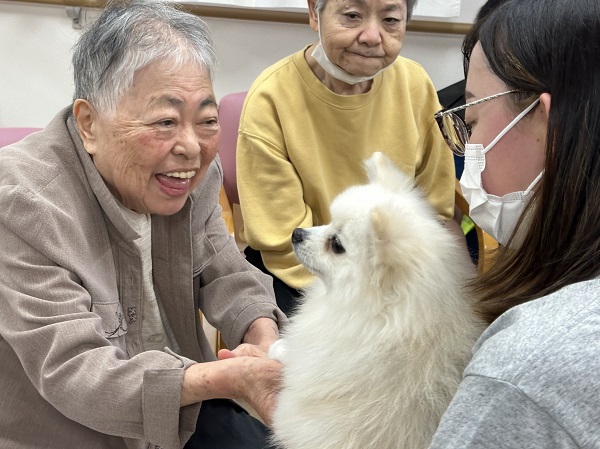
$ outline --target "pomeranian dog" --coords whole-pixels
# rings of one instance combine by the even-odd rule
[[[284,449],[420,449],[427,447],[458,385],[474,344],[484,327],[473,311],[473,300],[464,287],[474,270],[453,236],[437,219],[433,210],[411,179],[398,170],[382,153],[375,153],[365,163],[369,184],[351,187],[336,197],[331,206],[332,221],[330,225],[294,230],[292,240],[297,258],[317,279],[307,291],[280,340],[270,348],[269,355],[283,363],[283,381],[272,423],[273,443]]]

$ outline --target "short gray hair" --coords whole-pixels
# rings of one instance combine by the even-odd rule
[[[80,38],[75,47],[72,61],[75,87],[74,99],[85,99],[104,113],[111,114],[115,112],[118,103],[127,90],[132,86],[134,73],[138,70],[158,60],[172,60],[174,67],[189,63],[195,64],[207,70],[212,82],[217,66],[217,60],[213,41],[207,26],[201,19],[194,15],[181,10],[169,3],[159,0],[126,0],[109,3],[96,22],[92,24]]]
[[[417,0],[406,0],[407,8],[407,21],[410,21],[415,6],[417,2]],[[315,9],[319,14],[323,11],[328,0],[315,0]]]

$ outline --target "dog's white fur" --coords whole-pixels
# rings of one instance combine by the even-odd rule
[[[456,389],[482,326],[474,314],[472,301],[464,289],[470,269],[453,236],[436,218],[433,211],[410,179],[393,166],[386,156],[376,153],[365,163],[369,184],[351,187],[336,198],[331,206],[332,221],[330,225],[296,231],[294,247],[298,259],[317,276],[316,282],[308,289],[298,310],[270,354],[284,363],[283,385],[273,419],[274,442],[286,449],[419,449],[427,447],[443,413]]]

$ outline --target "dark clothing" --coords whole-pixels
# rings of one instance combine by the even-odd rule
[[[247,261],[259,269],[273,278],[273,286],[278,307],[283,311],[285,315],[289,317],[293,312],[298,303],[298,299],[301,294],[300,291],[289,286],[281,280],[268,271],[263,262],[260,252],[249,247],[247,247],[244,251]]]
[[[438,96],[439,100],[443,107],[449,109],[457,107],[465,104],[465,95],[466,81],[462,80],[438,91]],[[464,118],[464,111],[459,111],[457,114],[463,118]]]
[[[269,431],[267,427],[258,420],[251,416],[241,407],[233,401],[221,399],[203,401],[197,423],[195,432],[185,445],[183,449],[267,449],[271,447],[268,442]]]

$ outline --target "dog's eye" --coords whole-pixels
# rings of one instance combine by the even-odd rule
[[[332,251],[336,254],[341,254],[345,253],[345,249],[339,240],[337,236],[333,236],[331,239],[331,247]]]

